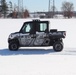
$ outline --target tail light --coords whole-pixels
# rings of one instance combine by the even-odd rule
[[[66,36],[66,31],[62,34],[65,36]]]

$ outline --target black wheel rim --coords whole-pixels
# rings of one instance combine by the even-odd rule
[[[62,48],[60,44],[56,44],[55,47],[56,50],[61,50],[61,48]]]
[[[17,49],[17,45],[16,44],[12,44],[11,47],[14,51],[15,50]]]

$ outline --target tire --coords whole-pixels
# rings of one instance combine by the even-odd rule
[[[55,42],[53,46],[54,51],[59,52],[63,50],[63,43],[61,42]]]
[[[12,51],[16,51],[20,48],[19,47],[18,43],[14,42],[10,42],[12,43],[9,43],[9,50]]]

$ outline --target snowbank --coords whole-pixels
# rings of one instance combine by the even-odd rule
[[[76,22],[76,19],[49,19],[50,21],[50,28],[57,29],[60,31],[66,31],[67,33],[66,39],[64,39],[64,43],[65,47],[76,48],[76,44],[75,46],[76,40],[76,24],[75,26]],[[32,19],[0,19],[0,48],[7,48],[8,46],[7,40],[10,33],[19,31],[21,27],[23,24],[23,22],[31,20]]]

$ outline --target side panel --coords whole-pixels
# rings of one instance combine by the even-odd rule
[[[33,39],[32,40],[31,35],[27,34],[20,34],[20,44],[23,46],[29,46]]]
[[[50,42],[50,40],[48,36],[46,35],[48,34],[43,33],[40,33],[32,35],[28,34],[20,34],[20,40],[19,38],[20,42],[20,45],[23,46],[48,46]]]
[[[55,38],[65,38],[66,34],[66,32],[64,31],[59,31],[55,32],[51,32],[49,33],[50,35],[50,37]]]
[[[34,45],[39,46],[37,45],[41,46],[42,45],[44,41],[44,37],[43,34],[38,34],[37,33],[36,38],[34,42]]]
[[[44,32],[40,33],[37,33],[37,36],[34,42],[34,45],[39,46],[48,46],[50,42],[50,40],[46,33],[42,33]]]

